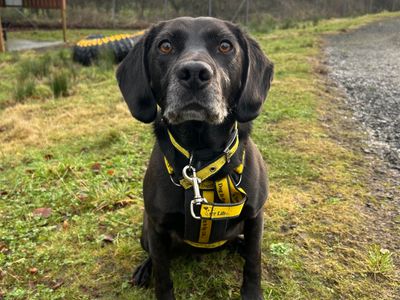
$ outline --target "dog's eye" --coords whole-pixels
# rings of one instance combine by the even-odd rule
[[[227,53],[231,51],[233,47],[231,43],[228,41],[222,41],[219,46],[218,50],[222,53]]]
[[[159,45],[159,50],[163,53],[165,54],[169,54],[172,50],[172,46],[170,42],[168,41],[162,41]]]

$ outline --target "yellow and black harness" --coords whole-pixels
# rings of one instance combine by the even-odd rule
[[[228,143],[226,147],[216,158],[212,159],[202,160],[201,155],[195,153],[191,153],[179,144],[168,129],[168,135],[169,141],[178,154],[183,156],[189,163],[182,170],[182,176],[176,173],[177,168],[171,165],[172,158],[169,159],[164,151],[164,159],[167,170],[173,183],[185,189],[185,222],[184,241],[191,246],[202,248],[213,248],[221,246],[227,241],[223,239],[226,232],[228,224],[228,220],[239,216],[246,201],[246,193],[240,186],[241,178],[244,167],[244,157],[245,153],[242,149],[240,158],[235,160],[237,166],[230,166],[233,171],[226,174],[220,171],[232,163],[232,158],[240,155],[239,146],[239,137],[236,123]]]

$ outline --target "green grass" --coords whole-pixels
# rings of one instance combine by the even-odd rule
[[[70,83],[69,74],[65,72],[60,72],[56,74],[55,74],[51,80],[51,87],[55,98],[62,96],[64,97],[68,95],[68,91]]]
[[[34,79],[30,78],[31,79],[24,79],[21,83],[16,86],[14,94],[14,100],[17,102],[21,102],[26,99],[33,96],[35,92],[36,85]]]
[[[48,53],[28,52],[0,56],[0,96],[2,107],[0,114],[0,292],[6,299],[152,299],[153,291],[133,288],[128,284],[132,270],[146,256],[139,243],[143,207],[141,185],[154,138],[150,126],[134,121],[123,102],[114,77],[116,67],[110,67],[107,61],[86,68],[70,63],[70,54],[60,49]],[[262,114],[255,122],[253,136],[268,165],[270,181],[270,197],[265,210],[265,226],[263,244],[263,286],[266,299],[394,299],[398,277],[394,273],[392,255],[379,246],[379,241],[370,242],[361,238],[365,225],[358,207],[371,198],[366,179],[369,170],[363,161],[363,155],[338,142],[322,124],[321,117],[336,110],[336,104],[328,96],[316,70],[320,53],[321,35],[359,26],[377,19],[394,15],[388,13],[351,19],[320,21],[293,29],[253,33],[275,64],[276,74],[269,98]],[[243,259],[224,251],[206,255],[200,261],[183,258],[172,261],[172,274],[178,299],[239,299]],[[13,88],[18,82],[23,67],[36,84],[35,92],[20,103],[14,100]],[[64,98],[54,99],[49,80],[57,71],[70,72],[72,82]],[[23,66],[28,59],[38,65],[45,59],[51,61],[48,73],[42,75],[41,68]],[[37,208],[51,209],[49,217],[40,215]],[[90,31],[77,31],[77,37]],[[49,38],[49,32],[44,32],[43,37]]]
[[[393,259],[393,255],[390,251],[386,249],[382,249],[379,245],[372,245],[370,250],[368,254],[368,270],[373,274],[375,278],[379,275],[388,276],[392,275],[394,268]]]
[[[4,72],[4,83],[3,92],[0,92],[0,108],[4,108],[11,105],[28,100],[43,100],[52,97],[64,97],[72,93],[71,87],[76,78],[80,65],[73,63],[71,59],[71,50],[63,49],[50,53],[46,53],[42,55],[38,55],[34,52],[26,52],[23,57],[15,56],[15,54],[5,54],[3,58]]]

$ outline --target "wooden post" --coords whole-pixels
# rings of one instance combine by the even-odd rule
[[[63,35],[63,39],[65,43],[67,42],[67,38],[66,33],[67,29],[66,12],[66,8],[67,8],[66,4],[66,0],[60,0],[62,1],[61,10],[62,21]]]
[[[248,26],[249,16],[249,0],[247,0],[246,3],[246,14],[245,21],[245,25]]]
[[[164,0],[164,8],[163,6],[164,14],[164,20],[167,20],[167,16],[168,4],[168,0]]]
[[[112,27],[115,28],[115,18],[116,4],[116,0],[112,0],[111,19],[112,17]]]
[[[1,15],[0,17],[0,52],[4,52],[6,51],[5,47],[5,43],[3,35],[3,30],[1,20]]]

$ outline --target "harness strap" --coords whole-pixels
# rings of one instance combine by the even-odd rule
[[[188,244],[194,247],[207,248],[215,248],[220,246],[227,242],[223,238],[226,234],[229,220],[235,218],[239,217],[246,201],[247,197],[246,192],[239,186],[240,180],[236,183],[232,178],[233,174],[229,174],[211,181],[208,178],[218,173],[225,165],[229,163],[232,157],[236,154],[239,147],[239,140],[237,128],[237,123],[235,123],[234,134],[231,136],[226,148],[213,160],[205,165],[201,166],[196,171],[196,178],[200,179],[200,183],[199,188],[202,196],[206,201],[198,203],[192,203],[194,198],[194,191],[192,188],[193,182],[181,177],[178,184],[173,178],[175,172],[173,167],[164,154],[164,162],[167,170],[171,178],[175,185],[181,185],[185,191],[185,224],[184,241]],[[192,158],[190,152],[180,145],[173,136],[171,132],[167,129],[170,142],[176,150],[191,162]],[[244,167],[245,152],[243,151],[241,163],[233,169],[238,176],[242,174]]]
[[[233,142],[232,140],[223,154],[217,157],[216,159],[199,170],[197,170],[197,175],[202,182],[211,176],[215,174],[226,164],[227,164],[232,157],[238,149],[239,145],[239,140],[237,132],[237,125],[235,122],[235,131],[236,131]],[[174,147],[182,154],[189,159],[190,157],[190,153],[176,141],[171,132],[168,129],[168,134],[171,142]],[[184,178],[179,180],[180,185],[182,185],[186,190],[192,186],[192,183]],[[164,155],[164,160],[167,170],[170,175],[174,175],[174,169],[168,161]],[[239,172],[237,173],[241,174],[243,170],[243,163],[236,168]]]
[[[189,159],[190,157],[190,153],[176,141],[172,134],[169,130],[167,130],[170,140],[174,147],[182,154],[187,158]]]
[[[168,135],[170,139],[171,142],[176,149],[187,158],[189,159],[190,157],[190,153],[182,146],[178,143],[172,134],[169,129],[167,129]],[[226,151],[229,158],[233,156],[233,155],[236,151],[238,146],[237,122],[236,121],[234,126],[235,134],[234,138],[237,142],[236,149],[231,148],[231,145],[233,145],[233,140],[228,143],[228,149],[225,149],[224,153]]]
[[[230,175],[227,176],[215,181],[215,191],[222,203],[218,203],[214,202],[214,191],[204,191],[203,196],[208,201],[195,206],[195,213],[203,220],[225,220],[238,217],[240,214],[247,198],[244,190],[240,187],[236,187]]]
[[[187,240],[184,240],[184,242],[192,246],[192,247],[201,248],[211,249],[219,247],[223,245],[228,241],[226,240],[224,240],[212,243],[199,243]]]
[[[220,156],[214,161],[197,171],[197,175],[200,180],[203,181],[215,174],[226,164],[236,151],[238,147],[239,143],[239,139],[237,138],[236,137],[236,141],[233,146],[227,154],[223,154]],[[192,183],[184,178],[180,179],[180,184],[186,189],[190,188],[192,185]]]

